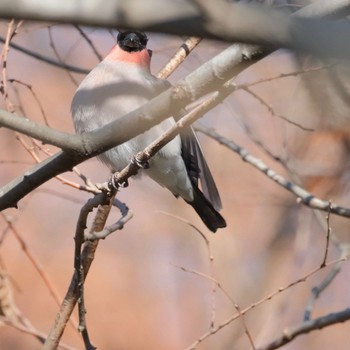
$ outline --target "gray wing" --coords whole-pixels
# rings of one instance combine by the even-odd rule
[[[192,182],[198,187],[198,180],[200,180],[201,187],[205,196],[210,202],[217,211],[222,210],[222,205],[220,196],[214,180],[208,165],[205,159],[198,139],[192,127],[189,130],[181,134],[182,150],[182,156],[184,160],[190,177]]]
[[[191,181],[198,187],[198,180],[200,180],[200,184],[204,195],[214,208],[218,211],[222,210],[222,205],[220,196],[214,180],[208,165],[203,154],[199,141],[192,127],[191,126],[188,130],[180,134],[182,146],[182,155]],[[158,79],[161,92],[173,86],[166,80]],[[180,111],[179,116],[186,114],[186,111]]]

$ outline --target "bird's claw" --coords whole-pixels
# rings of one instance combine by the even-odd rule
[[[113,174],[110,177],[109,182],[108,180],[108,185],[112,187],[113,189],[117,190],[119,187],[124,188],[128,187],[129,184],[127,180],[120,182],[119,179],[119,173],[117,172]]]
[[[146,161],[141,159],[140,155],[136,154],[131,160],[131,163],[135,165],[139,168],[144,169],[149,169],[149,163],[146,159]]]
[[[97,189],[103,192],[110,192],[111,190],[109,186],[109,182],[105,182],[103,183],[96,183],[95,186]]]
[[[124,188],[128,187],[128,180],[121,182],[118,181],[119,175],[119,173],[113,173],[109,178],[107,182],[101,183],[96,183],[96,187],[101,191],[107,193],[114,191],[112,190],[117,190],[121,187]]]

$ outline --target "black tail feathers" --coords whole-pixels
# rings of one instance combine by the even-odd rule
[[[216,232],[218,228],[222,228],[226,227],[226,221],[213,206],[199,189],[197,186],[193,185],[193,189],[194,199],[192,202],[186,202],[191,205],[200,217],[209,230]]]

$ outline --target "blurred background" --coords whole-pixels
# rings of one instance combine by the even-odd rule
[[[199,135],[204,151],[221,194],[227,227],[211,235],[190,207],[144,176],[141,180],[131,180],[128,188],[119,190],[118,196],[135,214],[124,228],[101,241],[85,285],[86,291],[87,322],[92,343],[100,349],[186,349],[210,329],[212,322],[215,328],[237,313],[234,303],[242,310],[260,301],[319,267],[325,254],[327,230],[326,212],[317,212],[298,203],[296,198],[213,139]],[[249,88],[253,93],[240,89],[200,120],[201,124],[213,128],[220,134],[244,147],[274,170],[325,200],[349,207],[348,165],[349,131],[348,64],[321,61],[279,50],[246,70],[237,79],[238,84],[249,84],[268,79]],[[51,293],[55,289],[63,299],[73,273],[74,233],[80,209],[91,195],[52,179],[19,202],[18,209],[6,209],[0,218],[0,257],[4,300],[17,307],[17,313],[39,331],[48,334],[59,308]],[[84,76],[52,65],[10,47],[7,58],[8,100],[2,95],[0,105],[28,118],[66,132],[74,133],[70,112],[70,103],[77,86]],[[319,285],[337,264],[316,272],[309,278],[265,301],[234,321],[200,343],[198,349],[251,349],[248,334],[257,348],[282,335],[283,329],[301,324],[313,287]],[[100,55],[105,56],[115,43],[115,33],[97,29],[24,22],[12,42],[40,55],[89,70],[100,61],[80,31],[84,32]],[[48,145],[36,145],[28,138],[3,128],[0,132],[0,186],[5,185],[36,163],[27,150],[35,151],[42,161],[47,157],[40,148],[53,154],[58,150]],[[346,309],[350,301],[350,266],[344,261],[338,274],[314,305],[311,318]],[[350,324],[343,323],[301,336],[283,348],[288,349],[345,349],[349,342]],[[226,48],[225,44],[204,40],[169,79],[173,84]],[[184,38],[150,34],[149,46],[153,51],[152,73],[158,72],[183,42]],[[0,328],[0,349],[36,349],[41,345],[34,336],[4,323]],[[331,215],[329,220],[333,235],[329,247],[329,262],[346,254],[349,237],[349,220]],[[94,182],[104,182],[109,174],[106,167],[93,158],[77,167]],[[81,337],[72,325],[68,323],[62,342],[77,349],[83,349]],[[203,238],[189,225],[162,212],[180,217],[196,226],[209,240],[210,254]],[[53,286],[48,288],[33,263],[33,258]],[[73,173],[64,173],[63,177],[77,183],[82,181]],[[8,23],[0,22],[0,36],[6,38]],[[119,218],[119,210],[113,209],[109,219],[110,224]],[[214,286],[211,279],[215,279],[223,289]]]

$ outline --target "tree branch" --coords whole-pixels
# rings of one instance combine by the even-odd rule
[[[83,74],[88,74],[89,70],[78,67],[54,60],[49,57],[41,55],[36,52],[23,47],[12,42],[10,42],[9,46],[20,52],[51,65],[76,73]],[[0,36],[0,41],[1,43],[5,43],[5,38],[4,38]]]
[[[42,21],[50,21],[64,23],[70,23],[106,27],[124,27],[180,35],[189,35],[238,42],[243,42],[262,45],[275,48],[282,47],[318,55],[324,55],[342,58],[350,58],[350,45],[344,45],[343,38],[350,37],[350,26],[345,23],[337,23],[333,21],[314,20],[304,18],[311,13],[320,17],[324,12],[331,15],[349,13],[350,2],[345,0],[333,1],[333,6],[324,1],[318,1],[311,10],[305,10],[302,18],[290,17],[279,11],[256,4],[229,3],[222,1],[203,0],[175,2],[171,0],[123,0],[103,2],[101,6],[101,0],[87,0],[78,4],[70,1],[52,0],[48,2],[37,0],[28,1],[20,0],[3,0],[0,4],[0,18],[15,18]]]
[[[296,327],[284,330],[282,335],[278,338],[267,345],[259,348],[256,350],[271,350],[276,349],[290,342],[299,335],[306,334],[314,330],[319,330],[331,325],[344,322],[350,319],[350,308],[348,308],[339,312],[333,313],[308,321],[302,323]]]
[[[196,125],[195,130],[197,130],[208,136],[212,137],[220,143],[236,153],[246,162],[253,166],[258,170],[266,175],[270,179],[297,197],[299,202],[311,208],[330,212],[343,217],[350,217],[350,209],[339,206],[333,203],[331,207],[329,205],[329,201],[321,200],[305,189],[288,180],[270,168],[260,159],[253,156],[244,148],[214,131],[201,125]]]

